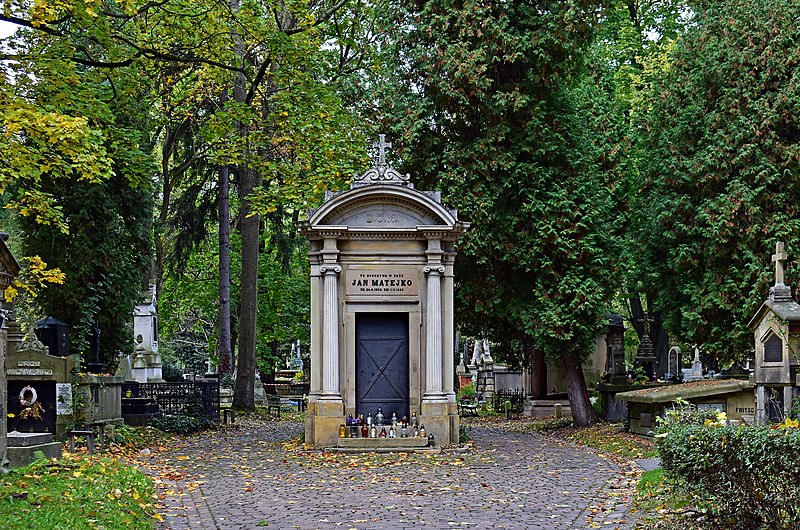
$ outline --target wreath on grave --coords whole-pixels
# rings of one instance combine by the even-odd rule
[[[28,385],[22,389],[19,395],[20,405],[21,409],[18,417],[22,420],[43,420],[42,415],[44,410],[40,402],[38,402],[38,395],[35,389],[32,386]]]

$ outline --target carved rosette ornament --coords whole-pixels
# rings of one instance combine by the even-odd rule
[[[399,184],[411,187],[409,174],[403,175],[387,164],[385,157],[385,150],[392,147],[392,142],[385,142],[385,134],[379,134],[380,140],[372,145],[378,149],[378,159],[376,165],[371,168],[361,175],[355,174],[354,177],[353,187],[369,184]]]

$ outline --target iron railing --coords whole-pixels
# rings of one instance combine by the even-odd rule
[[[219,382],[188,382],[143,383],[129,382],[123,383],[122,394],[124,398],[148,398],[154,400],[158,405],[159,413],[166,415],[175,415],[198,416],[202,414],[205,418],[211,421],[220,421],[220,401]]]

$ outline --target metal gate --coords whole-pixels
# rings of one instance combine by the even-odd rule
[[[371,412],[374,417],[379,406],[388,421],[394,411],[400,419],[409,414],[409,366],[408,313],[356,313],[356,404],[358,413],[366,415]]]

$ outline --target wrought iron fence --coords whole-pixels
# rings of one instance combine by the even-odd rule
[[[511,401],[511,408],[513,412],[518,413],[522,412],[524,407],[524,391],[517,389],[504,389],[495,391],[493,399],[493,407],[495,412],[504,412],[504,405],[505,401]]]
[[[143,383],[129,382],[123,384],[123,398],[144,398],[154,400],[158,405],[159,413],[167,415],[202,415],[210,421],[220,421],[220,401],[219,382],[188,382]]]

